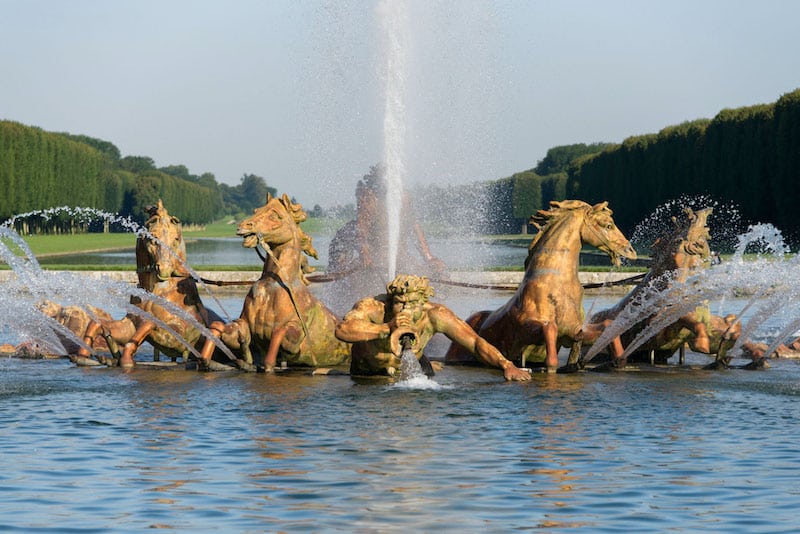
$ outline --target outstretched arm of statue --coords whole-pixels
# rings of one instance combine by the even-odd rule
[[[372,299],[362,299],[354,307],[336,326],[335,334],[338,339],[349,343],[388,338],[391,331],[389,324],[383,322],[384,314],[384,306],[379,302]]]
[[[445,334],[448,338],[464,347],[486,364],[502,369],[506,380],[512,380],[525,381],[531,378],[529,373],[515,366],[512,362],[505,358],[499,350],[477,334],[468,324],[459,318],[449,309],[440,305],[436,305],[431,309],[430,316],[437,331]]]

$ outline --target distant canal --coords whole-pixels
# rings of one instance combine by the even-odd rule
[[[429,243],[433,253],[444,261],[452,270],[483,270],[491,268],[522,267],[527,253],[527,246],[518,242],[506,243],[507,242],[476,239],[453,240],[438,238],[429,238]],[[254,250],[242,248],[240,238],[201,238],[187,240],[187,257],[191,266],[228,265],[259,265],[260,261]],[[133,247],[128,250],[87,253],[39,258],[41,265],[65,264],[84,265],[135,265],[135,256]],[[331,237],[314,237],[314,245],[319,254],[319,259],[310,261],[311,265],[324,269],[328,261],[328,249]],[[582,256],[582,264],[595,265],[608,263],[604,255],[598,256],[587,254]]]

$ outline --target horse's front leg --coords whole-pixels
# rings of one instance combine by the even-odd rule
[[[278,354],[281,348],[285,351],[291,354],[296,354],[300,352],[302,342],[305,337],[297,321],[290,321],[274,328],[264,360],[264,367],[267,372],[272,372],[276,366]]]
[[[93,348],[94,339],[102,330],[102,324],[92,319],[87,326],[82,338],[83,342],[88,346]],[[82,358],[89,358],[91,355],[90,351],[80,345],[75,356]]]
[[[556,323],[552,321],[527,320],[523,326],[522,331],[530,333],[528,339],[523,340],[532,342],[538,337],[544,341],[546,354],[545,359],[546,368],[548,373],[556,373],[558,368],[558,347],[557,343],[558,333],[558,327]],[[539,345],[541,343],[531,343]]]
[[[135,325],[127,317],[120,320],[110,321],[90,321],[83,335],[83,339],[86,345],[93,347],[93,343],[98,334],[102,334],[105,339],[109,349],[114,358],[118,360],[121,356],[119,348],[119,344],[123,344],[130,340],[136,331]],[[90,354],[87,349],[80,347],[76,355],[77,357],[88,358]],[[109,360],[106,356],[98,354],[97,357],[99,362],[108,365],[113,365],[113,360]]]
[[[213,321],[208,327],[214,336],[220,339],[227,348],[241,356],[242,359],[237,359],[235,363],[242,369],[247,370],[253,365],[253,358],[251,350],[251,335],[249,325],[240,318],[226,324],[220,321]],[[207,368],[215,350],[215,345],[212,339],[206,338],[200,354],[200,361],[201,367]]]
[[[131,340],[137,329],[135,324],[127,315],[125,318],[113,321],[106,321],[102,323],[103,335],[111,353],[118,362],[121,357],[122,352],[119,347],[124,345]],[[106,364],[110,366],[114,364],[113,361],[107,361]]]
[[[509,325],[509,329],[505,330],[503,335],[509,336],[514,336],[516,346],[524,346],[534,345],[540,347],[544,344],[545,348],[545,365],[548,373],[556,373],[558,366],[558,325],[552,321],[532,319],[518,319]],[[526,364],[523,357],[522,366]]]
[[[693,332],[694,335],[690,342],[693,351],[705,354],[711,354],[710,340],[706,324],[697,313],[693,312],[678,319],[677,324]]]
[[[156,328],[156,324],[151,321],[145,321],[139,324],[135,332],[125,344],[121,356],[120,355],[118,366],[125,368],[130,368],[134,367],[134,361],[133,357],[138,349],[152,331]]]

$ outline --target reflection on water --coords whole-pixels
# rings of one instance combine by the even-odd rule
[[[800,370],[794,362],[777,361],[769,372],[727,372],[582,374],[569,376],[536,375],[531,383],[503,383],[499,373],[466,368],[447,368],[436,377],[445,389],[414,391],[354,382],[345,377],[277,376],[76,368],[63,361],[0,361],[0,446],[4,456],[0,530],[138,531],[159,526],[184,531],[223,529],[231,531],[297,530],[388,531],[563,529],[582,527],[592,531],[651,530],[773,531],[790,529],[795,522],[795,481],[800,474],[796,446]]]

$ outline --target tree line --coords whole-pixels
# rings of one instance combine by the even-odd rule
[[[628,235],[657,208],[677,199],[703,198],[719,204],[727,204],[738,211],[736,231],[744,230],[744,225],[758,222],[774,224],[790,242],[800,240],[800,219],[796,215],[800,200],[800,93],[799,89],[781,96],[775,103],[721,110],[713,119],[700,119],[666,127],[657,133],[629,137],[619,144],[603,143],[570,145],[552,148],[536,167],[502,179],[460,186],[427,186],[417,189],[418,216],[447,230],[464,229],[490,234],[517,232],[525,228],[529,216],[554,200],[573,198],[592,203],[608,200],[618,226]]]
[[[567,145],[551,148],[537,166],[502,179],[458,186],[430,184],[411,190],[418,219],[447,231],[494,234],[525,231],[530,215],[557,199],[576,198],[592,203],[609,201],[621,230],[628,234],[655,209],[669,201],[694,194],[737,204],[744,222],[771,222],[790,237],[800,237],[800,221],[794,215],[800,200],[800,89],[781,96],[775,103],[721,110],[714,119],[700,119],[665,128],[656,134],[633,136],[618,144],[603,143]],[[161,198],[173,213],[187,223],[205,223],[228,214],[247,213],[261,205],[267,192],[277,194],[261,177],[246,173],[236,187],[218,183],[211,172],[193,176],[183,164],[158,168],[149,156],[123,156],[111,142],[80,135],[53,133],[7,120],[0,123],[0,221],[25,211],[65,205],[94,207],[141,221],[144,208]],[[63,221],[41,223],[45,232],[68,224]],[[326,213],[319,205],[311,213]]]
[[[263,177],[246,173],[236,187],[218,183],[212,173],[193,175],[183,164],[157,168],[153,159],[146,156],[121,156],[119,149],[111,142],[82,135],[49,132],[12,121],[0,121],[0,192],[0,221],[31,211],[64,206],[93,208],[143,223],[145,207],[162,199],[170,212],[188,224],[205,224],[228,214],[248,213],[262,204],[267,193],[276,194],[276,189],[268,186]],[[107,225],[70,220],[67,215],[18,222],[28,231],[52,232],[109,229]]]
[[[631,232],[636,224],[666,201],[692,195],[703,195],[726,202],[732,202],[741,210],[742,221],[772,223],[790,237],[800,236],[800,220],[796,215],[800,197],[800,89],[781,96],[775,103],[721,110],[712,120],[702,119],[664,128],[659,133],[631,137],[598,153],[576,159],[568,166],[567,195],[591,202],[608,200],[615,214],[615,220],[623,231]]]
[[[531,215],[540,209],[546,208],[551,200],[562,200],[566,198],[569,165],[576,159],[601,152],[612,145],[605,143],[588,144],[579,143],[551,148],[536,167],[496,180],[453,186],[428,185],[416,188],[413,193],[416,216],[421,220],[446,232],[459,231],[469,233],[490,234],[525,233],[532,229],[528,224]]]

